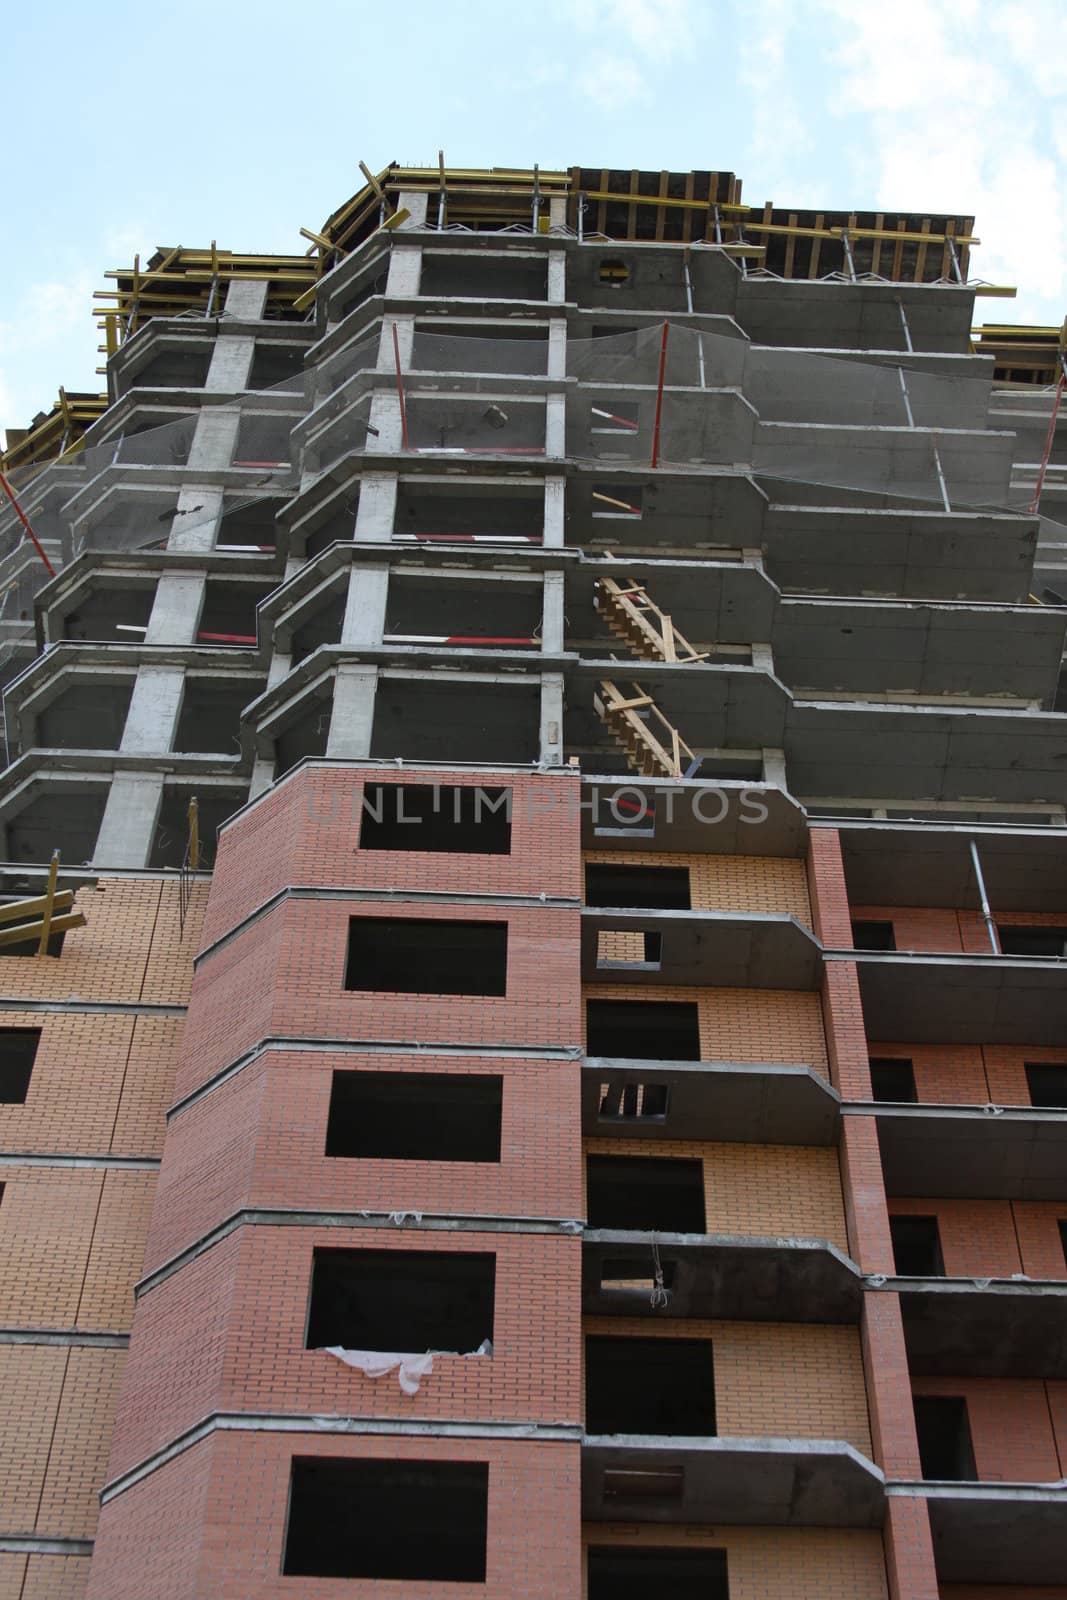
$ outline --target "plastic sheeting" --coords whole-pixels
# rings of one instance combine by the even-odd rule
[[[348,1367],[360,1370],[369,1378],[379,1378],[398,1368],[399,1386],[404,1394],[412,1396],[418,1393],[422,1380],[433,1373],[433,1356],[447,1355],[468,1358],[491,1356],[493,1352],[492,1342],[488,1338],[473,1352],[433,1351],[414,1353],[350,1350],[340,1346],[323,1347],[323,1351],[339,1360]]]

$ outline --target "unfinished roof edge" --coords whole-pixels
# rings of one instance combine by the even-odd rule
[[[95,293],[95,311],[105,338],[100,352],[109,358],[154,316],[215,315],[221,307],[220,285],[237,276],[267,280],[266,318],[296,320],[324,274],[376,232],[400,220],[400,193],[426,193],[433,226],[446,230],[548,232],[550,228],[613,241],[720,245],[744,262],[747,271],[774,279],[836,279],[960,285],[967,283],[974,217],[905,211],[792,208],[767,201],[761,207],[741,204],[742,180],[732,173],[698,169],[687,173],[574,165],[565,170],[447,167],[442,156],[437,167],[386,166],[376,177],[360,162],[366,182],[316,230],[300,228],[310,247],[303,255],[233,252],[216,247],[159,247],[142,269],[141,261],[105,273],[115,286]],[[68,394],[61,387],[58,400],[25,429],[9,429],[0,467],[8,473],[42,464],[77,449],[86,430],[107,406],[106,395]],[[1018,334],[1038,334],[1042,369],[1056,370],[1057,331],[995,328],[981,347],[1018,358]]]

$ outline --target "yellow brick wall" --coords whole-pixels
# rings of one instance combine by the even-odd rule
[[[134,1284],[140,1273],[156,1176],[154,1172],[28,1167],[0,1167],[4,1191],[0,1209],[0,1326],[33,1329],[73,1329],[125,1332],[131,1327]]]
[[[703,1162],[706,1222],[708,1233],[825,1238],[847,1252],[848,1245],[837,1150],[833,1148],[621,1139],[584,1140],[586,1154],[699,1159]]]
[[[859,1331],[851,1326],[682,1319],[584,1317],[584,1333],[622,1337],[703,1338],[712,1340],[718,1435],[738,1437],[792,1437],[843,1440],[870,1458],[871,1445]]]
[[[184,1018],[34,1009],[39,1000],[184,1006],[188,997],[208,886],[196,884],[183,931],[176,879],[108,879],[76,895],[88,926],[69,932],[59,958],[0,957],[0,996],[25,1002],[24,1009],[4,1012],[0,1027],[40,1027],[41,1035],[25,1104],[0,1106],[0,1152],[10,1156],[159,1157]],[[156,1171],[16,1162],[0,1165],[0,1328],[126,1332],[132,1319],[134,1282],[140,1276]],[[124,1351],[72,1345],[0,1344],[0,1531],[88,1540],[95,1528]],[[2,1553],[0,1557],[0,1600],[75,1600],[86,1591],[89,1558]]]
[[[583,1530],[584,1545],[672,1546],[688,1548],[710,1547],[727,1550],[730,1600],[886,1600],[887,1590],[882,1539],[877,1531],[811,1528],[800,1529],[725,1527],[712,1530],[697,1526],[659,1527],[604,1523],[586,1525]],[[649,1600],[661,1600],[659,1595],[650,1591]]]
[[[701,855],[697,854],[593,850],[583,852],[583,862],[689,868],[692,910],[791,914],[810,928],[812,920],[805,862],[791,858]]]
[[[698,1007],[702,1059],[713,1061],[800,1063],[828,1078],[825,1037],[818,993],[784,990],[710,988],[613,982],[583,984],[583,999],[679,1001],[696,1003]]]

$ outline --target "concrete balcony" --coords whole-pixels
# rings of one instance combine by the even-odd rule
[[[586,776],[583,780],[582,846],[586,849],[604,848],[694,854],[736,854],[799,857],[807,852],[807,821],[802,808],[782,787],[761,781],[740,781],[723,778],[656,782],[628,773],[621,777]]]
[[[814,989],[821,976],[821,947],[813,934],[794,917],[786,914],[736,914],[719,912],[582,907],[582,977],[585,982],[609,982],[615,979],[629,987],[641,983],[742,988]]]
[[[887,1279],[884,1287],[900,1295],[910,1373],[918,1377],[1003,1377],[1067,1379],[1067,1282],[896,1277]]]
[[[1067,1484],[1016,1484],[983,1482],[959,1484],[925,1483],[890,1485],[889,1494],[925,1498],[930,1514],[938,1577],[943,1582],[989,1585],[1059,1585],[1067,1568]]]
[[[709,1235],[587,1228],[583,1236],[582,1308],[585,1315],[635,1317],[717,1319],[855,1324],[859,1321],[863,1290],[859,1269],[830,1242],[818,1239]],[[654,1252],[662,1268],[670,1299],[665,1309],[652,1309],[650,1302]]]
[[[1016,1107],[878,1104],[844,1109],[876,1113],[886,1191],[897,1196],[1053,1201],[1063,1199],[1067,1166],[1067,1112]]]
[[[750,1064],[639,1060],[586,1056],[582,1071],[582,1130],[585,1137],[667,1140],[745,1142],[825,1146],[837,1143],[841,1099],[828,1082],[806,1065]],[[655,1112],[641,1111],[646,1085],[656,1089]],[[626,1113],[625,1093],[630,1089],[634,1111]]]
[[[1067,963],[1058,958],[854,952],[850,957],[838,952],[827,955],[827,960],[852,959],[857,964],[867,1037],[888,1042],[897,1040],[913,1042],[1060,1045],[1067,1029]]]
[[[955,825],[949,816],[936,829],[903,821],[861,822],[842,827],[841,840],[849,900],[856,905],[947,907],[978,905],[970,845],[973,839],[977,845],[982,871],[992,906],[1059,912],[1067,903],[1067,831],[1058,827],[997,829],[991,826]]]
[[[884,1479],[878,1468],[850,1445],[832,1440],[755,1438],[687,1438],[620,1434],[608,1436],[587,1435],[582,1446],[582,1517],[587,1521],[804,1526],[880,1528],[884,1513]]]

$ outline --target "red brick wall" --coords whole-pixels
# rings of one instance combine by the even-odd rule
[[[547,908],[520,908],[499,904],[435,904],[354,899],[348,900],[288,900],[276,906],[202,961],[194,979],[184,1058],[174,1087],[177,1097],[187,1093],[267,1035],[484,1044],[576,1045],[579,1038],[579,911]],[[489,996],[376,993],[344,989],[349,917],[415,916],[445,923],[452,919],[508,923],[507,996]]]
[[[1057,1481],[1064,1476],[1066,1437],[1055,1435],[1050,1389],[1067,1390],[1067,1385],[1046,1385],[1042,1380],[932,1377],[912,1379],[912,1390],[915,1395],[941,1395],[962,1396],[966,1401],[977,1472],[981,1481],[1042,1482]]]
[[[978,1200],[928,1199],[910,1197],[889,1199],[889,1214],[936,1216],[946,1276],[977,1277],[1010,1277],[1021,1272],[1032,1278],[1067,1279],[1067,1270],[1058,1225],[1059,1218],[1067,1215],[1067,1203],[1029,1203],[1006,1200]]]
[[[228,825],[222,833],[202,942],[207,946],[281,890],[289,886],[372,887],[422,891],[459,889],[472,894],[504,893],[578,898],[581,894],[579,780],[577,775],[406,770],[389,767],[362,770],[312,765],[292,774]],[[451,786],[513,789],[511,854],[455,856],[413,849],[393,852],[358,849],[363,786],[377,782],[426,785],[436,781]],[[413,844],[420,830],[411,827]]]
[[[320,1432],[283,1434],[262,1432],[213,1434],[103,1507],[88,1600],[143,1600],[147,1594],[177,1600],[271,1600],[337,1600],[338,1580],[280,1576],[291,1459],[297,1455],[489,1463],[488,1569],[485,1584],[359,1581],[358,1592],[364,1600],[545,1600],[545,1596],[578,1596],[581,1592],[580,1551],[580,1472],[578,1443],[455,1438],[353,1437]]]
[[[581,1412],[578,1324],[581,1245],[575,1236],[420,1230],[416,1225],[369,1228],[260,1226],[239,1229],[140,1297],[124,1387],[122,1411],[114,1433],[109,1475],[125,1472],[214,1409],[394,1418],[409,1423],[428,1419],[580,1422]],[[496,1257],[494,1352],[491,1357],[440,1356],[417,1396],[404,1396],[394,1375],[373,1380],[322,1353],[304,1348],[314,1248],[494,1253]]]
[[[885,1600],[887,1592],[882,1541],[878,1531],[812,1528],[670,1526],[636,1526],[632,1524],[591,1523],[584,1526],[582,1544],[649,1547],[664,1546],[725,1549],[727,1553],[730,1600]],[[648,1600],[669,1600],[669,1595],[650,1592]]]
[[[154,1269],[242,1206],[385,1212],[572,1218],[582,1215],[580,1140],[580,1062],[576,1059],[300,1051],[271,1050],[256,1058],[232,1078],[173,1117],[146,1257],[146,1270]],[[500,1163],[327,1158],[324,1154],[332,1078],[335,1070],[496,1075],[503,1079]]]

